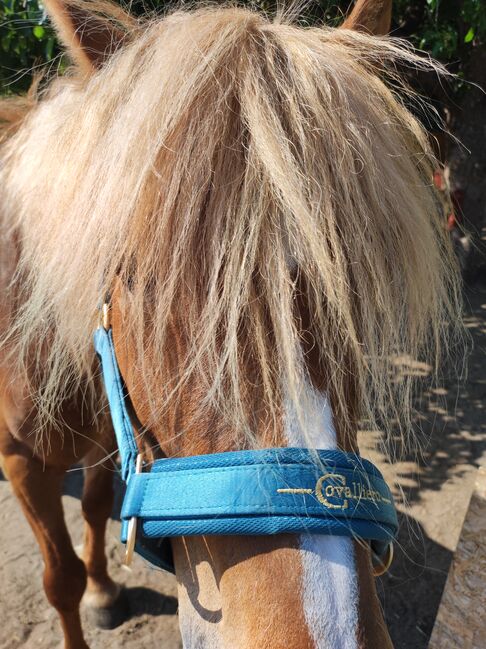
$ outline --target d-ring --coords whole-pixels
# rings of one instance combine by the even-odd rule
[[[384,560],[376,555],[374,555],[379,562],[373,565],[373,573],[374,577],[379,577],[386,573],[389,569],[393,560],[394,552],[393,543],[390,543],[387,548],[385,558]]]

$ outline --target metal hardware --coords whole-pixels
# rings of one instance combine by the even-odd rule
[[[379,577],[386,573],[389,569],[393,560],[394,552],[393,543],[389,543],[386,556],[384,560],[376,555],[377,563],[373,565],[373,573],[374,577]]]
[[[111,321],[110,304],[106,302],[105,302],[102,307],[101,319],[101,323],[104,329],[107,331],[110,329],[111,325]]]
[[[135,549],[136,540],[137,532],[137,517],[132,517],[128,523],[128,529],[126,547],[125,552],[124,563],[126,566],[130,566],[132,562]],[[143,457],[140,453],[137,455],[135,473],[140,474],[142,471],[143,461]]]

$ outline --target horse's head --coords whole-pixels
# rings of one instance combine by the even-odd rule
[[[399,352],[435,358],[446,327],[457,317],[457,285],[442,224],[437,220],[430,155],[425,133],[399,99],[396,65],[430,66],[398,42],[370,35],[387,33],[391,2],[361,0],[340,29],[294,27],[283,17],[273,22],[252,11],[214,6],[138,23],[108,3],[76,0],[44,0],[78,70],[57,83],[28,118],[5,157],[6,202],[22,231],[23,261],[31,298],[19,318],[25,340],[52,332],[52,376],[44,394],[46,404],[77,376],[92,372],[91,336],[100,299],[110,295],[112,328],[118,362],[141,432],[138,446],[146,459],[279,446],[356,450],[357,420],[407,419],[410,376],[395,384],[390,376],[389,359]],[[182,632],[187,648],[269,648],[390,646],[375,593],[369,549],[365,544],[341,536],[278,535],[184,537],[173,541]]]

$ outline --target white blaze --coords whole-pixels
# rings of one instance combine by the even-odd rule
[[[310,633],[314,640],[316,649],[357,649],[358,609],[358,582],[353,543],[350,538],[336,536],[303,534],[300,538],[300,545],[303,570],[303,610]],[[308,383],[300,400],[301,411],[298,416],[293,406],[289,403],[286,410],[285,430],[288,446],[322,449],[337,449],[337,439],[330,404],[327,396],[318,392]]]

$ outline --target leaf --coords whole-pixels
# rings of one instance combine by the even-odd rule
[[[466,43],[470,43],[474,38],[475,34],[473,27],[471,27],[466,34],[464,38],[464,42]]]
[[[45,30],[43,26],[39,25],[36,25],[33,29],[33,33],[36,38],[40,40],[42,40],[45,34]]]

